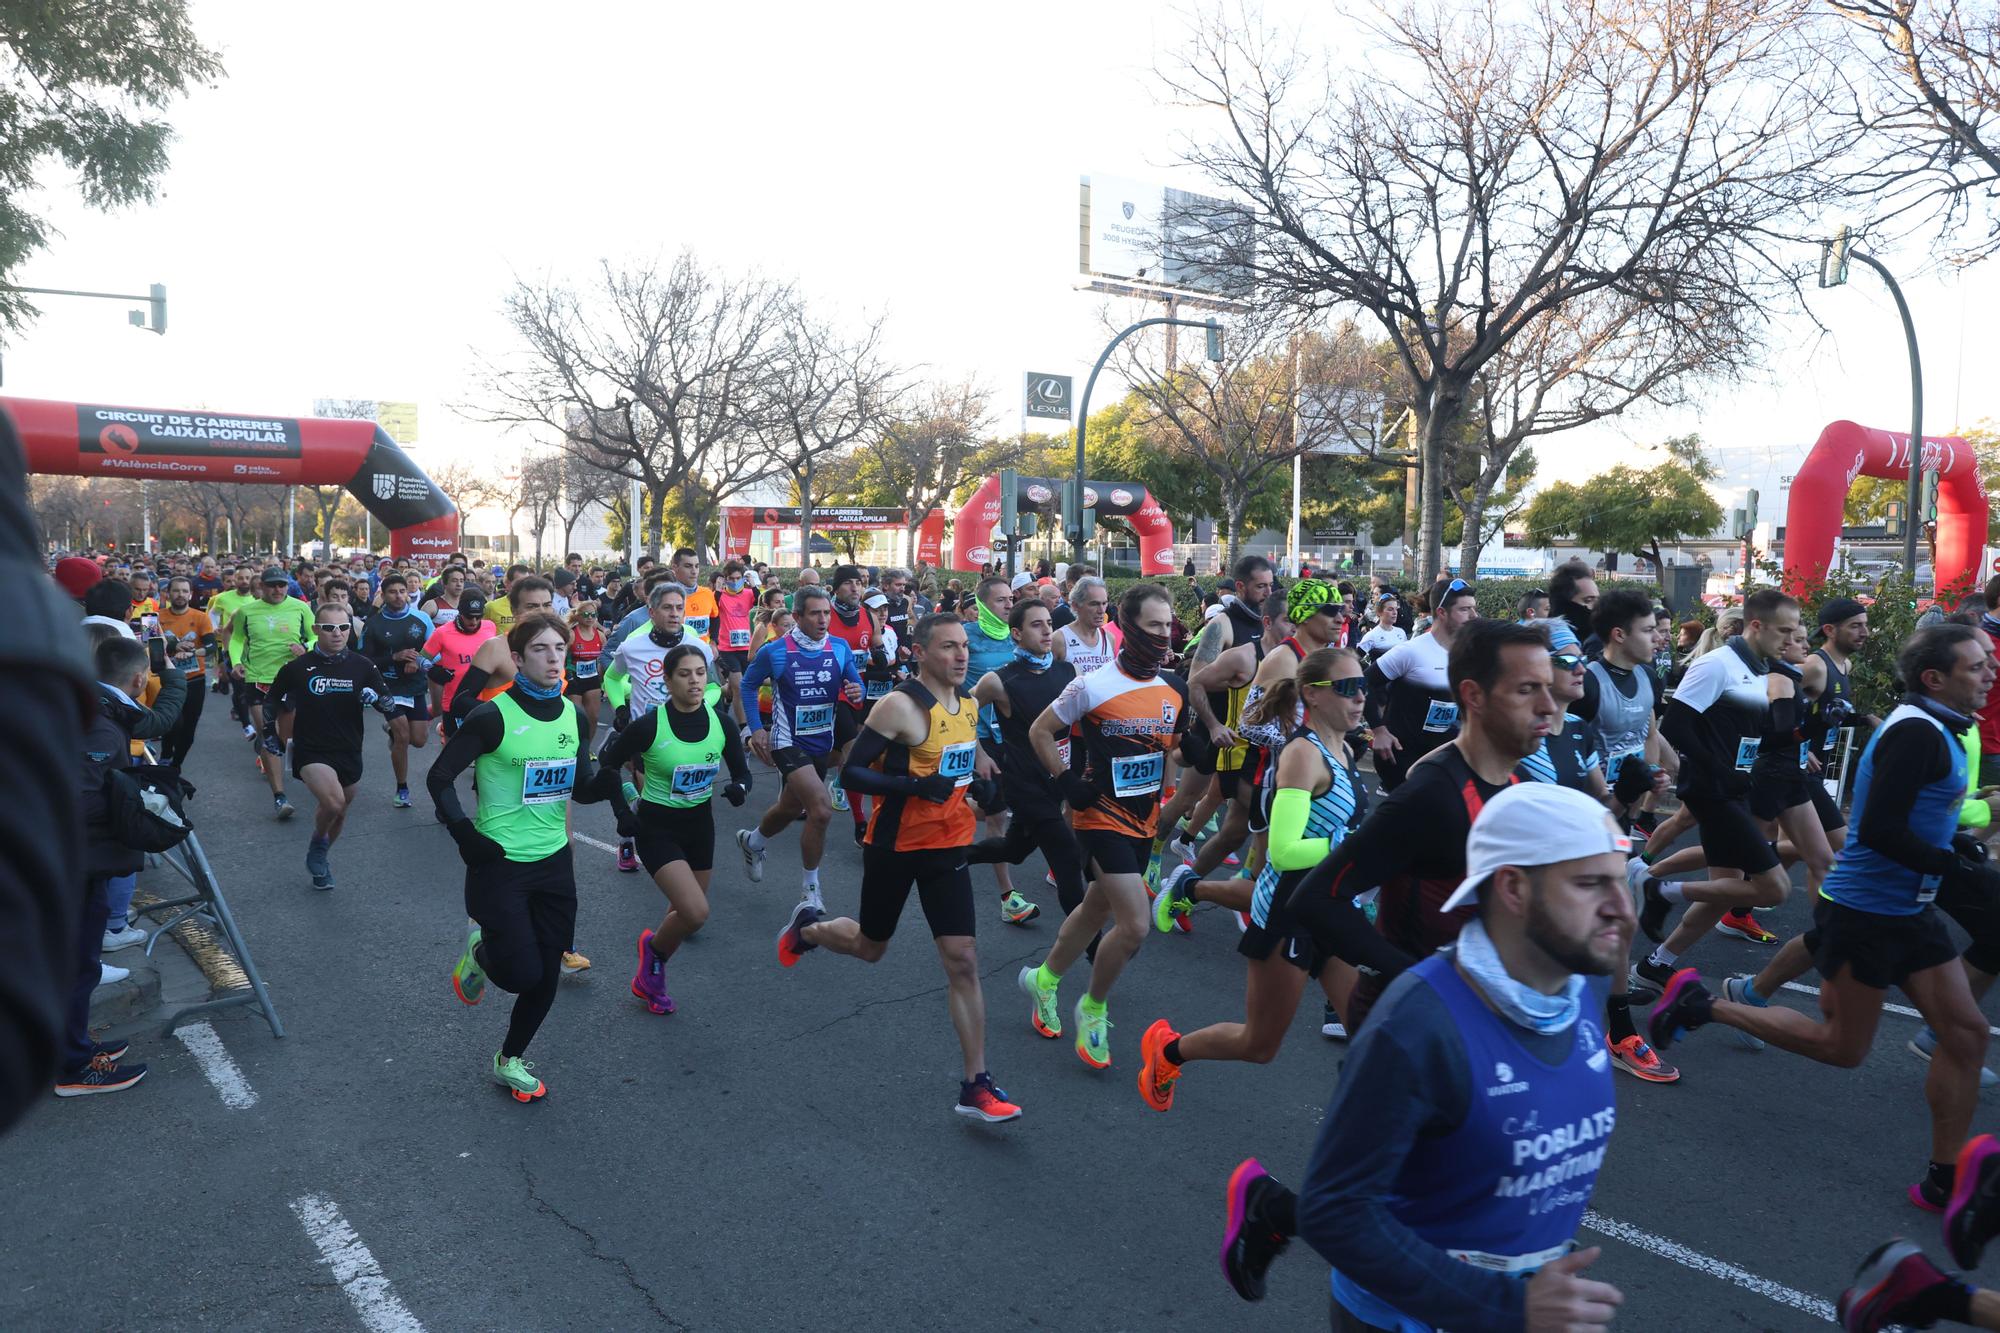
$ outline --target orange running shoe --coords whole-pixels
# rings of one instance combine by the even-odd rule
[[[1779,938],[1760,924],[1748,909],[1726,913],[1715,926],[1719,932],[1762,945],[1775,945],[1779,943]]]
[[[1615,1043],[1607,1039],[1607,1046],[1617,1067],[1644,1081],[1666,1083],[1678,1081],[1680,1074],[1676,1068],[1665,1064],[1642,1038],[1635,1034]]]
[[[1181,1074],[1181,1067],[1168,1061],[1164,1054],[1165,1046],[1178,1038],[1178,1034],[1165,1019],[1158,1019],[1148,1028],[1142,1038],[1142,1063],[1138,1078],[1138,1088],[1147,1105],[1155,1111],[1166,1112],[1172,1108],[1176,1083]]]

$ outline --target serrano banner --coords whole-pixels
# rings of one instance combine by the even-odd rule
[[[1146,488],[1135,483],[1085,480],[1085,505],[1099,514],[1120,517],[1130,525],[1139,542],[1142,572],[1150,576],[1174,572],[1172,522]],[[1001,521],[1003,506],[999,474],[990,475],[969,498],[954,518],[953,569],[972,570],[996,558],[991,545],[993,530]],[[1064,483],[1060,479],[1019,476],[1016,484],[1018,509],[1022,512],[1041,509],[1059,501]]]
[[[457,547],[458,516],[454,505],[384,430],[370,420],[250,415],[198,410],[153,409],[0,397],[0,409],[10,413],[23,439],[29,471],[59,475],[107,475],[149,479],[283,485],[342,485],[391,533],[394,556],[442,556]]]

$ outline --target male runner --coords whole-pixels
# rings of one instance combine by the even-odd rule
[[[485,618],[495,625],[498,638],[503,641],[522,612],[515,604],[514,595],[517,582],[532,572],[530,566],[524,563],[515,563],[505,570],[501,594],[488,600],[484,613]]]
[[[873,709],[848,758],[846,781],[854,791],[877,798],[864,847],[859,917],[822,920],[822,910],[809,899],[797,904],[778,940],[779,962],[790,968],[804,952],[820,947],[872,963],[883,958],[913,886],[917,892],[947,979],[948,1006],[962,1051],[964,1075],[956,1113],[990,1123],[1017,1119],[1022,1111],[995,1084],[986,1066],[984,1004],[974,938],[977,915],[965,856],[977,822],[967,800],[978,752],[975,707],[961,689],[968,664],[964,628],[955,615],[926,616],[912,631],[917,677],[897,687]]]
[[[455,725],[451,707],[480,647],[498,636],[494,623],[484,618],[485,596],[474,588],[464,592],[458,597],[454,614],[449,619],[436,621],[422,648],[423,656],[433,662],[428,672],[430,680],[442,687],[439,715],[441,731],[448,737]]]
[[[354,618],[346,607],[327,602],[315,613],[315,649],[284,664],[271,685],[270,696],[278,712],[278,734],[290,743],[293,773],[314,794],[317,806],[305,861],[314,889],[329,890],[335,887],[329,860],[330,847],[343,830],[346,813],[362,775],[362,707],[371,706],[386,716],[396,709],[379,671],[369,659],[349,648]]]
[[[381,578],[378,590],[382,608],[366,621],[358,650],[374,664],[382,676],[384,693],[391,699],[392,710],[386,723],[395,784],[394,807],[409,808],[408,764],[409,750],[425,746],[429,735],[424,724],[431,718],[423,649],[435,629],[428,618],[411,606],[409,579],[392,571]]]
[[[311,610],[304,602],[288,595],[289,577],[279,565],[263,570],[258,605],[240,610],[232,617],[230,648],[233,675],[248,687],[247,713],[254,738],[263,734],[263,752],[257,758],[272,791],[275,817],[283,821],[295,812],[284,793],[282,747],[270,729],[275,720],[266,706],[270,686],[282,664],[306,652],[307,641],[313,636]]]
[[[1193,859],[1192,837],[1204,826],[1215,808],[1226,798],[1220,778],[1210,781],[1208,775],[1220,773],[1224,755],[1241,741],[1225,717],[1231,704],[1228,694],[1191,689],[1190,699],[1198,738],[1175,793],[1160,813],[1160,847],[1186,859]],[[1234,567],[1237,596],[1222,601],[1223,610],[1207,620],[1189,655],[1189,677],[1199,675],[1235,646],[1252,644],[1252,654],[1261,661],[1265,602],[1275,586],[1275,571],[1270,561],[1260,556],[1243,556]]]
[[[1294,1231],[1331,1263],[1335,1330],[1467,1328],[1581,1329],[1609,1324],[1623,1298],[1615,1287],[1579,1276],[1600,1256],[1597,1247],[1571,1252],[1616,1120],[1611,1070],[1594,1019],[1605,997],[1601,979],[1623,966],[1635,923],[1621,868],[1630,843],[1602,807],[1579,791],[1530,783],[1497,794],[1478,814],[1465,849],[1466,875],[1441,906],[1471,913],[1452,949],[1419,962],[1389,988],[1346,1062],[1297,1197],[1248,1159],[1231,1176],[1222,1260],[1226,1277],[1245,1300],[1262,1298],[1268,1264]]]
[[[760,761],[779,769],[781,792],[755,828],[736,831],[750,881],[760,883],[770,838],[801,819],[802,899],[823,912],[818,873],[833,808],[822,778],[835,750],[836,708],[841,697],[857,703],[864,697],[859,668],[846,643],[828,634],[832,600],[822,588],[804,585],[795,593],[793,629],[759,649],[743,675],[743,690],[751,698],[766,681],[772,686],[773,708],[768,730],[758,710],[746,708],[752,751]]]
[[[1057,656],[1071,665],[1078,676],[1087,675],[1114,659],[1120,643],[1118,629],[1107,622],[1109,602],[1108,587],[1101,578],[1087,576],[1076,580],[1070,605],[1075,617],[1056,631],[1053,644]]]
[[[237,688],[231,678],[232,661],[228,651],[234,615],[246,606],[254,605],[258,599],[251,589],[252,571],[248,565],[240,565],[227,572],[227,587],[210,599],[208,610],[217,640],[218,675],[216,693],[231,693],[231,715],[254,736],[248,722],[246,695],[247,687]]]
[[[912,624],[918,616],[913,617],[910,596],[911,577],[908,571],[898,568],[890,568],[882,572],[880,587],[887,600],[882,619],[886,629],[894,634],[898,645],[896,656],[900,663],[906,663],[914,656],[910,644]]]
[[[961,602],[961,618],[964,622],[969,655],[969,676],[976,681],[1006,665],[1014,655],[1009,618],[1016,598],[1005,576],[989,575],[976,582],[974,596]],[[1015,891],[1007,863],[992,862],[999,893],[1001,920],[1008,925],[1025,926],[1039,915],[1039,907]],[[996,716],[989,707],[980,710],[981,739],[996,747],[1001,743]],[[989,838],[1005,835],[1009,823],[1005,813],[996,813],[985,818],[984,831]],[[981,769],[984,777],[991,758],[982,758]]]
[[[1796,707],[1795,674],[1789,667],[1774,672],[1771,663],[1800,623],[1799,603],[1776,589],[1762,589],[1745,599],[1743,632],[1694,662],[1683,676],[1661,724],[1661,733],[1680,755],[1679,795],[1696,820],[1710,879],[1662,883],[1638,860],[1629,869],[1644,893],[1639,926],[1658,947],[1633,969],[1634,990],[1649,992],[1664,985],[1679,959],[1731,908],[1772,908],[1784,903],[1791,885],[1774,848],[1764,837],[1748,804],[1751,775],[1768,712],[1776,705],[1788,711]],[[1665,921],[1675,903],[1691,904],[1671,936],[1665,936]]]
[[[1061,977],[1095,938],[1097,945],[1089,986],[1075,1008],[1077,1054],[1095,1070],[1111,1066],[1106,1007],[1109,991],[1148,933],[1149,915],[1144,880],[1164,776],[1164,755],[1187,729],[1189,705],[1186,683],[1163,669],[1173,608],[1168,592],[1158,584],[1142,583],[1127,590],[1119,604],[1123,643],[1115,661],[1072,683],[1034,722],[1029,732],[1041,767],[1067,796],[1091,881],[1080,905],[1067,915],[1052,948],[1040,966],[1022,969],[1017,980],[1036,1006],[1030,1018],[1037,1032],[1053,1039],[1061,1030],[1044,1017],[1055,1009]],[[1081,773],[1073,770],[1059,743],[1076,727],[1087,757]],[[1099,940],[1097,935],[1108,919],[1112,929]]]
[[[1955,945],[1935,908],[1968,904],[1991,913],[2000,897],[2000,874],[1953,839],[1970,766],[1957,734],[1971,727],[1996,678],[1993,656],[1981,632],[1969,626],[1945,623],[1918,630],[1898,655],[1898,674],[1910,691],[1865,748],[1855,782],[1856,831],[1819,892],[1809,946],[1823,981],[1823,1023],[1792,1009],[1711,997],[1692,968],[1671,975],[1650,1020],[1654,1044],[1662,1048],[1712,1020],[1823,1063],[1855,1068],[1871,1047],[1888,987],[1902,988],[1938,1038],[1925,1086],[1932,1122],[1930,1166],[1908,1195],[1920,1207],[1939,1212],[1952,1197],[1955,1160],[1967,1140],[1988,1033]]]
[[[731,558],[723,567],[724,590],[716,594],[717,616],[714,644],[726,688],[731,697],[739,730],[746,726],[740,681],[747,664],[753,626],[752,622],[758,594],[756,589],[748,586],[743,561]]]
[[[1478,615],[1474,592],[1463,580],[1454,578],[1439,584],[1430,595],[1432,621],[1428,631],[1383,653],[1368,668],[1368,718],[1376,773],[1383,792],[1394,791],[1419,759],[1451,740],[1459,727],[1459,708],[1448,669],[1451,648],[1459,632]]]
[[[194,590],[192,581],[187,575],[176,575],[167,584],[168,604],[159,613],[160,627],[177,638],[176,664],[185,672],[187,689],[183,707],[174,727],[161,743],[160,760],[165,765],[180,768],[191,750],[206,696],[205,655],[214,648],[216,633],[209,613],[193,606]]]
[[[715,594],[700,578],[700,561],[698,553],[692,549],[683,547],[675,550],[671,560],[672,571],[685,593],[684,613],[685,627],[689,636],[714,645],[719,609]],[[716,666],[711,658],[709,665],[712,674]]]

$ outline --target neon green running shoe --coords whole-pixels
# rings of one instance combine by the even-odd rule
[[[1167,875],[1152,903],[1152,913],[1155,926],[1162,933],[1171,932],[1175,927],[1174,918],[1191,912],[1197,906],[1195,901],[1185,890],[1199,879],[1193,865],[1183,863]]]
[[[1087,1007],[1088,996],[1078,1001],[1073,1013],[1079,1027],[1075,1048],[1080,1058],[1094,1069],[1110,1068],[1112,1062],[1108,1044],[1108,1030],[1112,1026],[1103,1007],[1093,1012]]]
[[[517,1057],[504,1057],[497,1052],[493,1059],[492,1076],[495,1081],[508,1088],[516,1100],[525,1103],[542,1096],[546,1090],[541,1080],[532,1073],[532,1064]]]
[[[1038,1035],[1051,1039],[1059,1038],[1062,1032],[1058,1003],[1059,986],[1043,986],[1039,979],[1039,966],[1028,966],[1020,969],[1017,980],[1022,991],[1032,1000],[1031,1023]]]
[[[463,1003],[469,1006],[478,1005],[482,999],[486,978],[475,957],[475,951],[482,938],[482,931],[476,927],[469,932],[464,948],[451,973],[454,990]]]

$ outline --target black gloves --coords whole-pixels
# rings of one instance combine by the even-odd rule
[[[732,781],[724,785],[722,794],[732,807],[742,807],[749,793],[749,784]]]
[[[636,816],[628,806],[616,806],[615,811],[615,827],[621,839],[635,838],[638,832],[638,822]]]
[[[968,787],[967,793],[968,799],[981,810],[989,813],[997,813],[1005,808],[1006,802],[998,782],[989,778],[976,778]]]
[[[447,830],[456,844],[463,863],[469,867],[477,868],[497,864],[506,859],[504,849],[494,840],[479,830],[470,818],[462,818],[447,824]]]
[[[1626,755],[1615,778],[1612,793],[1621,804],[1629,806],[1646,794],[1652,787],[1654,769],[1639,755]]]
[[[945,775],[936,773],[913,780],[916,794],[926,800],[941,804],[948,801],[956,789],[956,784],[954,779]]]
[[[452,680],[452,672],[441,663],[433,663],[426,673],[429,680],[440,685],[449,685]]]
[[[622,731],[628,728],[630,723],[630,712],[627,705],[621,704],[615,707],[612,718],[612,731]]]
[[[1073,810],[1081,810],[1093,805],[1098,794],[1096,786],[1074,771],[1067,771],[1055,779],[1057,784]]]

